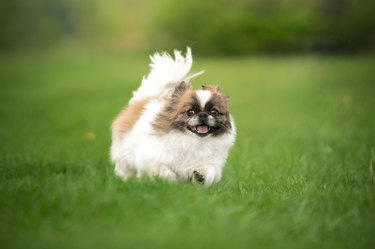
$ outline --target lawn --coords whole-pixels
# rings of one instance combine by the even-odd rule
[[[57,49],[39,53],[33,52],[1,55],[0,64],[0,248],[235,248],[375,248],[375,57],[369,56],[318,56],[312,55],[281,57],[258,56],[245,58],[195,58],[194,71],[206,69],[206,73],[191,82],[197,87],[203,84],[218,84],[231,98],[230,106],[237,125],[238,136],[223,173],[222,181],[208,188],[188,183],[169,184],[158,180],[147,180],[123,182],[114,176],[113,167],[109,161],[110,133],[109,129],[112,118],[121,110],[148,69],[149,56],[74,49]]]

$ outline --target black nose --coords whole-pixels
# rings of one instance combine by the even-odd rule
[[[208,114],[206,113],[202,113],[204,112],[198,114],[199,118],[207,118],[208,116]]]

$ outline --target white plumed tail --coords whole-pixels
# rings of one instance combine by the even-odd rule
[[[163,96],[181,82],[186,81],[203,73],[205,71],[202,71],[192,75],[188,75],[192,66],[192,57],[191,50],[188,46],[185,58],[180,51],[174,50],[174,60],[170,55],[165,52],[161,54],[157,53],[150,57],[151,61],[150,67],[151,71],[148,76],[143,78],[141,85],[137,91],[133,92],[133,96],[130,101],[132,102],[152,97],[156,97],[158,98]]]

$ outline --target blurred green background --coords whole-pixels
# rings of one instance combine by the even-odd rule
[[[2,0],[0,4],[0,50],[9,51],[21,48],[41,48],[72,40],[84,44],[91,44],[130,51],[181,48],[191,45],[196,53],[207,55],[240,55],[257,52],[279,53],[288,52],[352,52],[373,50],[375,39],[375,21],[374,16],[375,2],[371,0],[234,0],[203,1],[199,0],[184,1],[162,0],[43,0],[18,0],[6,1]]]
[[[375,114],[374,0],[221,0],[213,1],[197,0],[183,1],[161,0],[0,0],[0,248],[140,248],[193,248],[198,249],[251,248],[262,249],[277,248],[296,249],[307,248],[332,249],[375,248]],[[238,132],[237,140],[231,151],[220,182],[208,188],[182,182],[173,184],[145,179],[124,183],[114,175],[113,166],[109,161],[110,133],[111,121],[127,102],[148,70],[149,54],[158,51],[178,49],[185,51],[186,46],[191,46],[194,57],[193,73],[204,69],[206,73],[191,81],[196,88],[203,84],[219,84],[222,90],[230,96],[230,109],[235,119]]]

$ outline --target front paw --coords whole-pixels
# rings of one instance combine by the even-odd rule
[[[196,183],[207,186],[211,185],[214,181],[215,175],[215,169],[211,166],[202,166],[192,169],[191,174],[191,179],[193,183]]]
[[[205,184],[206,177],[205,177],[204,173],[199,170],[194,170],[193,173],[193,182],[195,182],[203,185],[204,184]]]

